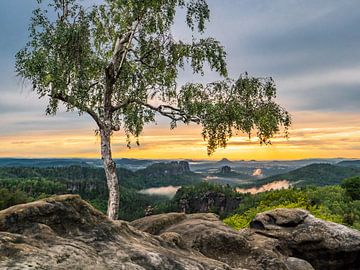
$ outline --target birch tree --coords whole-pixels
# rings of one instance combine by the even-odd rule
[[[255,133],[261,143],[266,144],[271,143],[270,139],[284,127],[286,131],[290,124],[290,118],[288,112],[275,102],[276,88],[272,78],[258,78],[243,74],[235,80],[227,77],[226,53],[219,41],[204,34],[205,26],[211,15],[206,0],[104,0],[99,4],[87,7],[79,0],[37,0],[40,8],[34,9],[29,28],[29,42],[16,54],[16,68],[18,75],[31,83],[33,89],[40,97],[49,98],[46,114],[55,115],[61,102],[69,110],[89,114],[96,123],[101,140],[101,153],[109,189],[108,215],[109,219],[117,219],[119,206],[119,186],[115,163],[112,158],[111,145],[111,135],[120,130],[124,131],[127,137],[127,144],[130,145],[130,138],[138,138],[145,124],[155,121],[155,116],[160,115],[169,119],[171,128],[175,128],[178,123],[195,123],[202,126],[202,136],[208,143],[207,150],[210,155],[219,147],[225,147],[230,137],[238,133]],[[208,68],[218,73],[224,79],[206,84],[195,83],[177,84],[178,72],[185,68],[189,68],[196,74],[203,75]],[[176,14],[182,11],[186,25],[193,34],[190,42],[175,38],[173,34],[173,26]]]

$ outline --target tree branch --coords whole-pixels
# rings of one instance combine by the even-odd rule
[[[119,75],[119,72],[125,60],[127,54],[129,50],[136,31],[141,22],[142,16],[140,16],[137,20],[136,24],[133,29],[132,29],[128,31],[123,35],[117,38],[114,49],[113,56],[110,63],[109,64],[106,69],[107,71],[107,75],[111,77],[109,78],[114,84]]]
[[[95,121],[99,127],[100,128],[104,127],[100,119],[95,112],[91,109],[85,106],[84,107],[80,106],[71,100],[70,96],[60,93],[52,93],[54,94],[49,94],[49,97],[56,99],[75,107],[82,111],[83,111],[89,114]]]
[[[99,84],[98,80],[97,82],[92,83],[89,87],[89,90],[93,87]]]
[[[137,28],[139,25],[142,17],[141,15],[138,19],[134,29],[130,30],[123,35],[117,38],[114,50],[112,59],[108,66],[107,66],[105,71],[107,84],[105,89],[104,98],[104,106],[105,110],[106,118],[111,118],[111,113],[114,112],[111,100],[113,91],[113,86],[120,75],[120,71],[127,54],[130,48],[131,43]]]
[[[169,118],[174,121],[191,122],[193,122],[199,124],[200,122],[200,118],[195,116],[192,116],[186,113],[179,108],[174,107],[170,105],[164,104],[158,106],[154,106],[140,100],[134,99],[129,99],[124,102],[120,103],[115,106],[112,107],[112,112],[116,111],[122,108],[124,108],[132,103],[135,103],[147,108],[157,112],[162,115]]]
[[[144,107],[146,107],[152,110],[157,112],[162,115],[169,118],[174,121],[181,121],[185,123],[192,122],[199,124],[201,120],[200,118],[196,116],[192,116],[186,113],[179,108],[174,107],[169,105],[164,105],[154,106],[150,104],[138,100],[134,100],[134,102]]]
[[[134,99],[129,99],[124,102],[120,103],[119,102],[116,106],[112,106],[111,108],[111,112],[114,112],[122,108],[124,108],[132,103],[136,102],[135,101]]]

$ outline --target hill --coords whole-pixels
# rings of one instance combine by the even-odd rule
[[[15,158],[0,158],[0,167],[39,167],[43,168],[48,167],[61,167],[72,166],[77,165],[75,166],[91,167],[98,160],[92,159],[79,159],[73,158],[65,159],[47,158],[41,159],[43,158],[37,159]]]
[[[165,163],[156,163],[149,166],[144,169],[139,170],[134,173],[134,177],[132,177],[132,181],[133,186],[136,185],[136,188],[141,189],[146,188],[168,186],[172,185],[174,186],[178,186],[190,184],[202,181],[203,175],[192,172],[189,167],[189,163],[185,161],[176,162],[176,161]]]
[[[234,164],[234,162],[229,160],[230,159],[224,158],[222,158],[222,159],[216,162],[215,164],[217,164],[219,166],[227,166],[225,165],[229,166]]]
[[[68,189],[86,189],[90,186],[99,186],[106,183],[106,178],[103,168],[76,166],[70,166],[68,167],[49,167],[45,168],[39,167],[0,167],[0,179],[46,179],[65,183]],[[190,171],[189,166],[187,162],[181,162],[159,163],[153,164],[144,169],[136,171],[135,172],[124,168],[117,168],[117,172],[119,176],[120,185],[129,188],[140,189],[170,185],[179,185],[188,184],[194,182],[201,181],[202,176],[194,173]]]
[[[347,161],[342,161],[336,164],[337,166],[348,167],[355,167],[360,168],[360,160],[345,160]]]
[[[288,180],[292,184],[298,186],[302,186],[313,185],[317,186],[334,185],[338,184],[345,178],[360,175],[360,168],[348,167],[334,165],[328,164],[311,164],[295,170],[291,171],[287,173],[281,174],[276,175],[254,181],[252,185],[254,184],[257,186],[267,183],[280,180]]]

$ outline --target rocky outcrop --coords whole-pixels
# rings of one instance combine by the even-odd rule
[[[167,228],[175,224],[177,224],[188,217],[183,213],[169,213],[167,214],[163,214],[155,215],[140,219],[131,222],[131,225],[142,231],[146,232],[151,234],[158,235],[162,232]]]
[[[176,233],[179,242],[184,243],[187,248],[197,250],[207,257],[224,262],[234,268],[258,269],[275,270],[287,269],[294,270],[329,269],[353,270],[359,269],[360,261],[360,232],[335,223],[327,222],[314,217],[304,210],[298,209],[277,209],[271,211],[258,214],[251,224],[251,228],[235,231],[226,226],[213,214],[194,214],[185,216],[181,214],[167,214],[141,219],[131,223],[135,227],[148,232],[160,235],[171,233]]]
[[[24,205],[15,206],[0,212],[0,269],[18,270],[29,269],[92,269],[96,270],[109,269],[139,270],[152,269],[156,270],[181,269],[197,269],[201,270],[210,269],[232,269],[225,263],[208,258],[198,252],[179,247],[181,245],[176,245],[175,238],[154,236],[138,230],[122,221],[113,222],[75,195],[64,195]]]
[[[213,191],[208,191],[204,193],[200,193],[196,196],[187,196],[186,194],[182,194],[182,189],[179,189],[175,197],[178,200],[179,210],[186,213],[201,213],[214,212],[220,214],[218,215],[222,215],[225,213],[229,213],[235,210],[239,205],[242,199],[240,196],[236,197],[228,196],[221,192]]]
[[[273,243],[267,243],[268,246],[255,245],[249,240],[250,232],[246,231],[242,233],[232,229],[221,222],[215,214],[206,213],[202,214],[192,214],[188,215],[171,213],[149,217],[137,220],[131,223],[132,226],[150,233],[156,232],[156,235],[162,236],[170,233],[174,233],[180,237],[181,241],[187,249],[191,249],[199,252],[207,257],[223,262],[229,265],[234,269],[245,269],[288,270],[285,256],[273,249]],[[296,270],[296,268],[291,269]]]
[[[140,172],[148,176],[153,177],[174,176],[186,174],[191,173],[189,165],[189,163],[185,161],[176,162],[178,161],[171,161],[173,162],[165,163],[156,163],[151,165],[144,169],[139,171]]]
[[[278,241],[281,245],[282,253],[301,258],[311,263],[315,269],[325,269],[329,270],[336,269],[360,269],[360,232],[339,224],[328,222],[318,219],[311,215],[307,211],[300,209],[277,209],[259,214],[258,214],[251,224],[251,226],[256,233]]]
[[[215,214],[195,214],[171,213],[146,217],[129,223],[121,221],[112,221],[75,195],[63,195],[23,205],[16,206],[0,211],[0,269],[85,269],[168,270],[212,270],[238,270],[242,269],[255,270],[304,270],[323,269],[358,269],[360,254],[360,233],[338,224],[323,221],[315,218],[305,211],[297,209],[292,210],[280,209],[259,214],[253,221],[250,228],[239,231],[234,230],[224,225]]]
[[[228,174],[232,172],[231,167],[226,165],[226,166],[221,167],[220,172],[222,174]]]

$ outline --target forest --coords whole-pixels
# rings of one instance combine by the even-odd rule
[[[158,163],[137,171],[132,171],[122,168],[117,169],[121,176],[120,219],[131,221],[144,216],[146,209],[151,208],[153,214],[184,211],[188,213],[205,212],[212,212],[218,214],[226,224],[237,229],[247,227],[256,214],[262,212],[276,208],[301,208],[306,209],[315,216],[327,220],[347,225],[360,230],[360,176],[348,177],[341,181],[329,181],[328,186],[320,179],[317,185],[315,181],[310,181],[311,184],[296,186],[286,190],[275,190],[254,194],[242,194],[237,192],[235,187],[202,181],[201,176],[186,169],[178,171],[179,167],[176,163]],[[105,177],[103,169],[75,166],[47,168],[6,167],[0,168],[0,210],[16,204],[29,202],[58,194],[74,193],[79,194],[99,210],[106,213],[108,196]],[[165,186],[170,184],[182,186],[172,199],[168,197],[156,195],[140,194],[139,190],[144,188]],[[299,173],[299,170],[295,170],[295,175]],[[301,178],[309,176],[310,174],[301,176]]]

